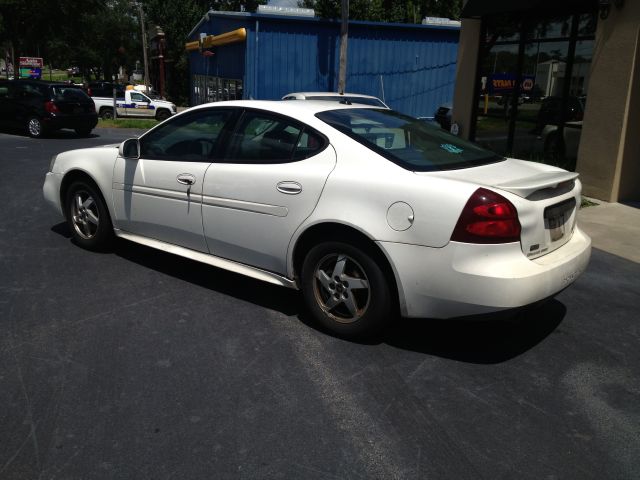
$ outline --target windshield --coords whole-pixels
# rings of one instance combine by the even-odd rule
[[[495,153],[452,135],[436,126],[431,125],[423,121],[387,109],[345,109],[321,112],[316,114],[318,118],[372,150],[406,169],[414,171],[427,171],[457,169],[487,164],[503,160],[503,158]]]
[[[350,103],[356,103],[378,107],[387,108],[385,104],[377,98],[373,98],[350,96],[346,95],[336,96],[323,96],[316,95],[312,96],[305,96],[306,100],[315,100],[330,101]]]

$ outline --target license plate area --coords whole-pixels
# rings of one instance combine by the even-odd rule
[[[545,208],[544,213],[545,228],[549,231],[550,239],[551,242],[555,242],[560,240],[565,236],[567,223],[576,207],[576,202],[574,197],[555,205]]]

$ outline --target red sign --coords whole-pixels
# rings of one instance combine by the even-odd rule
[[[43,68],[43,58],[39,57],[19,57],[19,66],[22,67],[28,67]]]

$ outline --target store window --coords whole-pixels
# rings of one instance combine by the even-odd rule
[[[193,99],[194,105],[198,105],[207,103],[230,100],[239,100],[243,98],[243,84],[242,80],[230,79],[205,75],[194,75],[192,83],[193,87]]]
[[[478,98],[473,135],[476,142],[504,155],[548,163],[572,170],[575,166],[588,87],[596,21],[596,14],[574,14],[544,18],[516,17],[509,15],[495,16],[484,21],[484,32],[479,61]]]

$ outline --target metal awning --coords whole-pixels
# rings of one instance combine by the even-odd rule
[[[464,5],[461,14],[461,18],[479,18],[486,15],[502,14],[507,13],[519,13],[528,12],[547,16],[548,15],[567,13],[578,13],[595,11],[598,7],[598,0],[520,0],[516,2],[512,0],[467,0]]]

